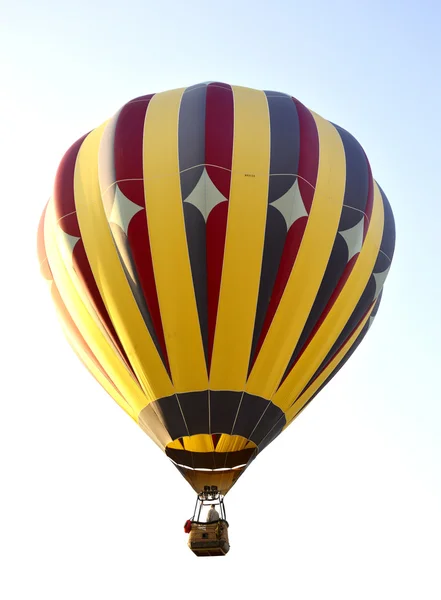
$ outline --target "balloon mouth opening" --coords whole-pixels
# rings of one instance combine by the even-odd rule
[[[166,454],[177,467],[194,471],[213,472],[218,472],[242,469],[257,455],[257,447],[255,443],[242,436],[220,433],[222,434],[199,434],[177,439],[169,443],[165,449]]]

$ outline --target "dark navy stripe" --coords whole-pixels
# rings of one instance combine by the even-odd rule
[[[372,274],[354,310],[342,331],[321,365],[317,373],[321,371],[323,367],[340,349],[360,322],[374,300],[376,287],[374,276]]]
[[[386,248],[390,254],[393,254],[395,239],[395,231],[392,213],[386,198],[385,209],[385,220],[380,248],[372,274],[355,308],[343,330],[322,364],[320,368],[321,370],[331,357],[336,354],[360,321],[369,308],[378,292],[374,274],[383,273],[390,265],[390,261],[382,249]]]
[[[302,351],[314,328],[318,322],[330,299],[344,271],[348,261],[348,248],[344,239],[339,235],[337,235],[333,246],[329,260],[323,279],[303,330],[296,347],[285,371],[284,379],[289,372]]]
[[[269,205],[267,215],[261,275],[249,368],[250,370],[254,361],[256,348],[264,325],[266,315],[276,279],[287,235],[287,225],[285,219],[279,210],[270,204],[287,193],[294,184],[297,178],[300,148],[300,127],[296,106],[288,95],[272,92],[265,92],[267,97],[270,121],[270,156]]]
[[[205,159],[205,126],[207,85],[190,87],[184,92],[181,102],[179,117],[178,137],[181,192],[183,201],[190,195],[203,175]],[[184,202],[183,207],[188,247],[200,327],[205,355],[206,363],[208,369],[208,319],[207,296],[206,226],[203,214],[194,205]]]
[[[378,272],[384,271],[390,264],[393,257],[396,239],[395,224],[394,218],[390,204],[387,197],[381,187],[378,185],[383,200],[384,212],[384,228],[380,250],[380,254],[385,255],[389,260],[387,265],[385,261],[383,265],[378,265]]]
[[[366,206],[368,201],[369,183],[369,169],[366,157],[362,147],[352,135],[342,128],[334,124],[341,138],[344,148],[346,163],[346,181],[343,205],[349,207],[353,209],[342,211],[341,217],[338,230],[342,231],[350,228],[357,224],[362,218],[362,213],[366,212]]]
[[[241,392],[223,391],[203,391],[199,392],[188,392],[162,398],[148,405],[143,411],[145,415],[144,422],[148,423],[148,412],[152,411],[159,417],[173,440],[179,439],[189,435],[206,434],[220,434],[239,435],[258,444],[263,438],[269,434],[276,423],[281,419],[285,422],[285,415],[281,409],[268,400]]]
[[[346,168],[346,180],[343,204],[338,231],[343,231],[353,227],[361,221],[368,201],[369,181],[369,169],[364,151],[354,137],[341,127],[334,125],[340,135],[345,152]],[[318,323],[330,300],[345,270],[349,258],[348,247],[343,237],[336,232],[336,236],[325,273],[310,313],[297,345],[285,371],[284,379],[289,372],[303,350],[315,327]]]
[[[234,427],[233,431],[233,435],[239,435],[254,442],[258,445],[258,442],[268,433],[269,433],[279,418],[284,418],[284,414],[281,409],[267,400],[260,397],[244,393]]]
[[[122,267],[136,303],[156,349],[169,375],[170,375],[169,364],[158,337],[152,317],[149,311],[147,303],[141,285],[136,263],[133,256],[132,250],[125,232],[117,225],[110,224],[113,237],[115,241],[115,247]],[[126,266],[130,264],[131,272]],[[142,215],[145,220],[145,213]]]
[[[223,433],[231,434],[237,414],[239,409],[242,392],[224,391],[210,391],[210,406],[211,432],[212,434]]]
[[[258,298],[252,345],[250,356],[249,370],[251,370],[255,357],[256,348],[264,325],[265,319],[276,279],[281,258],[283,253],[287,232],[286,222],[280,211],[269,204],[267,215],[260,284]]]
[[[179,114],[178,138],[179,164],[181,184],[181,192],[183,201],[190,195],[200,178],[204,169],[205,157],[205,120],[207,87],[205,86],[193,86],[186,89],[182,97]]]
[[[297,178],[287,174],[297,175],[300,149],[300,126],[296,106],[290,97],[285,95],[276,95],[270,92],[266,92],[268,104],[270,121],[270,147],[271,151],[270,160],[269,203],[273,202],[284,195],[292,186]]]
[[[300,414],[335,376],[340,371],[356,350],[366,335],[370,327],[369,320],[360,333],[357,339],[354,343],[351,348],[335,369],[331,372],[327,378],[317,390],[311,397],[297,414],[296,417]],[[324,361],[320,368],[301,393],[305,392],[317,376],[319,376],[326,366],[327,362]]]
[[[210,432],[209,410],[209,400],[208,391],[201,391],[199,392],[191,392],[180,394],[178,396],[182,412],[190,435],[205,434]]]

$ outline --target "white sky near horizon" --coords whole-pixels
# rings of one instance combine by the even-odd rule
[[[2,250],[2,389],[0,401],[0,598],[7,600],[191,598],[209,593],[237,598],[362,599],[441,599],[441,395],[439,388],[441,318],[439,141],[441,137],[441,7],[437,1],[287,1],[162,2],[79,0],[73,5],[47,0],[25,0],[12,3],[1,2],[0,158],[3,202]],[[225,558],[202,562],[190,553],[182,526],[194,509],[195,494],[171,463],[87,373],[63,339],[36,257],[36,230],[60,158],[73,141],[111,116],[122,104],[136,96],[209,80],[291,93],[317,113],[349,130],[365,148],[375,176],[390,200],[396,221],[397,241],[394,260],[374,325],[353,357],[288,430],[257,458],[225,500],[232,549]]]

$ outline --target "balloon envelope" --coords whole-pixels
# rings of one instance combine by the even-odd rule
[[[76,142],[66,153],[57,172],[53,195],[46,207],[39,226],[38,247],[42,273],[47,280],[67,338],[81,360],[111,396],[165,452],[196,491],[215,484],[225,494],[259,452],[280,434],[338,371],[363,339],[376,313],[393,254],[395,240],[394,221],[387,198],[373,178],[364,150],[348,132],[320,117],[291,96],[219,83],[210,83],[139,97],[125,105],[114,117]]]

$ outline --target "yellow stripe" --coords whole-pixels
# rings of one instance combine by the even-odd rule
[[[222,434],[219,440],[215,451],[219,453],[234,452],[242,450],[246,447],[256,447],[254,443],[249,441],[249,440],[243,437],[238,435],[234,435]],[[253,444],[253,446],[249,446],[249,444]]]
[[[186,436],[183,438],[184,448],[179,440],[175,440],[167,444],[167,448],[182,450],[185,448],[185,450],[195,452],[215,452],[219,453],[232,452],[243,450],[245,448],[256,448],[255,443],[247,440],[247,439],[237,435],[233,436],[226,434],[221,435],[215,450],[211,434],[199,434],[191,436]]]
[[[185,450],[193,452],[214,452],[214,446],[213,441],[211,435],[207,434],[198,434],[191,436],[187,436],[183,438],[184,446]]]
[[[89,347],[105,371],[109,374],[116,385],[136,413],[146,402],[144,394],[127,369],[120,356],[116,353],[98,324],[98,317],[89,313],[80,296],[77,288],[72,281],[67,268],[63,261],[57,241],[57,225],[54,211],[53,200],[48,205],[46,214],[44,234],[46,251],[50,268],[59,293],[72,319]],[[125,405],[121,406],[126,410]]]
[[[286,419],[287,423],[284,428],[285,429],[290,424],[312,396],[313,396],[336,368],[350,350],[363,329],[370,316],[375,305],[374,304],[363,319],[359,325],[350,337],[348,341],[332,360],[326,368],[308,388],[286,412]]]
[[[328,261],[338,227],[344,197],[346,168],[344,148],[338,132],[331,123],[312,113],[318,130],[319,140],[319,166],[316,187],[308,221],[298,254],[281,300],[266,337],[253,368],[247,386],[248,393],[271,399],[281,380],[306,322],[321,283]]]
[[[180,183],[178,156],[178,123],[180,103],[184,90],[179,89],[155,95],[149,103],[144,126],[143,157],[146,208],[152,257],[159,304],[173,383],[178,393],[208,389],[208,379],[187,243]]]
[[[115,247],[102,202],[98,178],[98,154],[100,143],[106,123],[90,133],[81,146],[75,166],[74,181],[75,202],[80,230],[88,259],[97,285],[118,336],[126,352],[135,373],[146,395],[144,406],[155,399],[173,394],[173,387],[133,296]],[[138,407],[139,411],[144,407]]]
[[[175,449],[180,450],[184,450],[184,448],[182,444],[179,439],[177,439],[167,444],[167,448]]]
[[[270,148],[270,131],[268,107],[265,93],[245,88],[233,86],[234,104],[234,137],[231,184],[224,258],[210,376],[210,389],[244,390],[247,375],[260,279],[268,199]]]
[[[341,333],[355,308],[370,278],[376,262],[382,238],[384,221],[384,209],[381,194],[377,185],[375,183],[373,209],[369,229],[359,256],[347,281],[332,308],[313,338],[275,395],[272,401],[285,411],[302,391],[321,364]]]
[[[60,319],[63,331],[70,345],[78,357],[93,376],[113,399],[132,419],[136,421],[136,414],[121,395],[100,370],[96,365],[88,354],[79,345],[71,334],[69,329]]]

